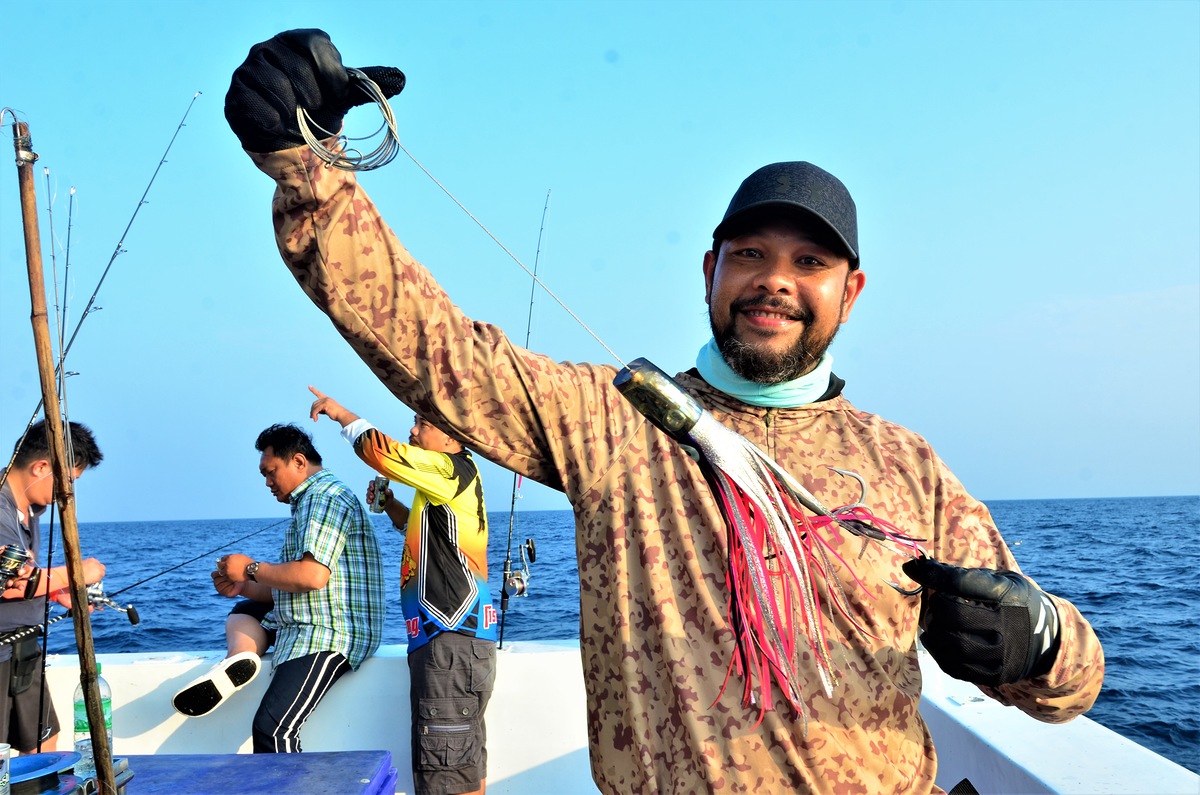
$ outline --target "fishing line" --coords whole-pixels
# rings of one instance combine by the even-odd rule
[[[63,304],[59,294],[59,282],[57,264],[57,252],[58,248],[53,218],[54,192],[51,185],[49,168],[43,168],[46,189],[46,195],[47,205],[46,210],[49,228],[52,281],[54,290],[55,322],[59,346],[59,363],[55,373],[58,377],[60,399],[63,393],[63,379],[61,371],[62,361],[61,357],[63,336],[63,328],[65,318]],[[64,296],[67,289],[64,274],[63,287]]]
[[[69,339],[64,347],[60,342],[59,368],[63,364],[86,318],[92,313],[102,308],[94,306],[98,294],[112,266],[119,255],[126,252],[124,242],[142,206],[147,203],[146,198],[180,132],[186,125],[186,120],[196,100],[203,92],[197,91],[186,109],[123,232]],[[25,429],[15,446],[13,454],[0,476],[0,487],[4,484],[15,461],[16,452],[34,424],[44,405],[40,399]],[[17,148],[18,160],[31,155],[36,160],[36,154],[26,153],[31,145],[30,141],[26,139],[13,143]],[[0,125],[5,114],[12,114],[15,123],[16,113],[8,107],[0,109]]]
[[[605,350],[615,361],[624,366],[627,362],[618,355],[560,298],[543,282],[537,277],[536,273],[532,270],[506,246],[439,181],[397,140],[397,145],[410,159],[423,172],[486,234],[539,286]]]
[[[313,136],[307,126],[306,111],[298,108],[297,115],[304,140],[323,161],[343,170],[359,171],[377,168],[394,158],[396,149],[402,150],[415,165],[528,275],[617,362],[623,366],[627,363],[618,355],[560,298],[514,253],[431,173],[401,142],[391,107],[381,89],[359,69],[347,69],[348,73],[363,84],[362,89],[368,93],[380,108],[385,120],[382,130],[386,127],[386,141],[370,155],[358,158],[358,162],[352,157],[341,157],[337,150],[331,150]],[[385,160],[379,153],[386,148],[391,150]]]
[[[171,567],[151,576],[109,594],[110,598],[130,590],[166,574],[235,544],[287,522],[290,521],[290,517],[272,523],[260,529],[239,538],[232,540],[213,549],[205,552],[193,558]]]
[[[65,327],[68,316],[68,305],[71,292],[70,283],[70,275],[71,237],[73,229],[74,203],[76,188],[72,186],[69,192],[68,223],[67,239],[65,250],[65,261],[63,283],[62,327]],[[60,351],[64,349],[63,338],[60,332],[59,347]],[[66,363],[60,359],[60,370]],[[50,230],[53,232],[53,225]]]

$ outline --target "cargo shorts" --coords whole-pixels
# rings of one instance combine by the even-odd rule
[[[495,678],[496,643],[454,632],[443,632],[408,655],[412,712],[412,751],[414,783],[418,795],[447,795],[475,791],[486,778],[486,733],[484,713],[492,692]]]

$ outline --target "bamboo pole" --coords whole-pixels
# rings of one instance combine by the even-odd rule
[[[55,369],[47,313],[36,205],[36,195],[32,167],[38,156],[33,151],[27,123],[14,121],[13,130],[31,300],[31,316],[54,479],[54,494],[61,516],[61,528],[73,609],[74,622],[81,674],[95,763],[101,795],[117,795],[111,750],[108,744],[101,699],[99,692],[93,641],[79,541],[73,490],[73,469],[67,461],[67,453],[55,381]]]

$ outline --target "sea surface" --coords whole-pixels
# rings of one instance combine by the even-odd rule
[[[1048,591],[1072,600],[1092,623],[1106,650],[1106,681],[1090,718],[1194,771],[1200,772],[1200,559],[1196,538],[1200,525],[1200,496],[1161,498],[992,501],[989,507],[1024,571]],[[83,554],[100,558],[109,567],[104,586],[117,604],[134,604],[141,622],[133,627],[124,615],[108,608],[92,617],[96,651],[102,653],[178,650],[210,650],[223,647],[223,620],[231,602],[213,592],[209,575],[218,554],[240,552],[270,561],[278,554],[286,518],[80,524]],[[517,511],[511,553],[516,568],[519,543],[534,538],[537,559],[530,566],[527,595],[512,599],[504,623],[504,640],[578,637],[578,586],[571,511]],[[497,600],[509,536],[509,513],[492,512],[489,558],[492,587]],[[383,517],[377,517],[377,529],[389,573],[397,573],[403,537]],[[396,576],[390,576],[387,643],[405,643]],[[51,625],[50,652],[75,653],[74,635],[69,620]]]

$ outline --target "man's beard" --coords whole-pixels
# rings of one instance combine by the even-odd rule
[[[779,299],[760,298],[736,302],[730,307],[730,319],[723,328],[718,328],[710,310],[710,325],[715,341],[726,362],[736,374],[752,382],[765,385],[779,384],[801,377],[814,369],[832,342],[840,326],[836,324],[831,332],[824,334],[814,328],[812,312],[806,309],[798,309]],[[735,321],[740,311],[750,307],[756,307],[789,313],[804,324],[804,330],[795,344],[785,351],[777,353],[764,347],[758,348],[737,338],[734,333]]]

